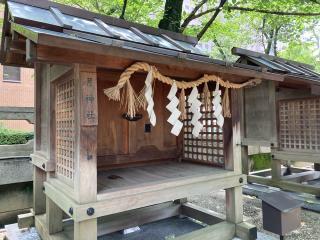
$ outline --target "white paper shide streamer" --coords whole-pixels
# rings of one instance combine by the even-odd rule
[[[199,121],[201,117],[200,107],[202,103],[201,102],[198,98],[198,91],[196,85],[192,90],[187,100],[190,105],[190,111],[191,111],[193,115],[191,120],[191,124],[195,127],[193,127],[192,133],[194,137],[198,137],[200,133],[203,128],[203,124]]]
[[[173,126],[170,132],[176,136],[178,136],[181,131],[183,124],[179,119],[181,113],[178,109],[179,100],[176,96],[176,94],[178,90],[175,82],[174,82],[171,88],[167,97],[170,101],[168,105],[166,107],[171,113],[171,114],[167,121]]]
[[[224,123],[224,119],[222,111],[221,98],[221,90],[219,90],[219,84],[217,81],[216,86],[216,88],[213,94],[213,101],[212,99],[214,115],[216,117],[217,121],[217,125],[221,128],[223,127]]]
[[[147,111],[150,121],[150,122],[154,127],[156,124],[156,116],[154,110],[153,90],[152,86],[153,80],[152,68],[148,73],[147,77],[145,81],[146,88],[145,91],[145,96],[147,104]]]

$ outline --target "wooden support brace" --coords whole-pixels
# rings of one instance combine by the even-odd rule
[[[46,201],[46,219],[47,227],[49,234],[53,234],[59,232],[61,232],[63,229],[63,211],[51,200],[47,196]]]
[[[89,219],[91,220],[87,220],[80,222],[74,222],[74,239],[77,240],[84,240],[93,239],[97,239],[97,219]]]
[[[248,175],[248,182],[252,183],[256,183],[269,186],[277,187],[282,189],[291,191],[296,192],[302,192],[307,193],[318,196],[320,195],[320,187],[292,182],[288,181],[270,179],[265,177],[255,176],[250,175],[249,177]]]
[[[271,166],[271,173],[272,179],[278,180],[281,179],[282,174],[281,169],[281,162],[276,160],[272,159]]]
[[[45,213],[46,209],[46,198],[44,192],[43,193],[44,187],[44,183],[46,179],[46,172],[43,171],[39,168],[35,166],[34,165],[33,178],[33,204],[34,214],[36,215]]]
[[[191,203],[185,203],[181,205],[181,212],[182,214],[192,218],[200,221],[209,225],[212,225],[225,221],[225,216],[222,214],[217,213],[213,211],[197,206]]]
[[[226,220],[229,222],[237,224],[243,222],[243,202],[242,187],[233,187],[235,188],[226,189]]]

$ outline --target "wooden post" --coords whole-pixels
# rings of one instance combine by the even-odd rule
[[[231,90],[231,105],[232,119],[227,122],[226,128],[232,129],[232,133],[228,135],[229,139],[226,139],[225,151],[225,168],[241,175],[242,170],[241,163],[241,136],[240,113],[239,104],[241,104],[241,99],[242,93],[236,90]],[[241,223],[243,220],[243,206],[242,187],[233,187],[235,188],[226,189],[226,221],[233,223]]]
[[[41,150],[41,106],[42,102],[41,95],[41,91],[42,81],[45,81],[42,76],[42,66],[44,65],[39,64],[35,64],[35,119],[34,130],[35,134],[34,147],[34,151]],[[46,179],[46,175],[45,171],[41,170],[41,169],[34,165],[33,168],[33,206],[34,214],[36,215],[40,214],[44,214],[46,210],[46,199],[43,190],[44,185],[43,184]]]
[[[273,180],[280,180],[282,175],[281,170],[281,161],[280,161],[276,159],[272,159],[271,166],[271,175]]]
[[[95,218],[96,219],[92,219],[80,222],[75,222],[74,225],[74,240],[84,240],[93,239],[91,240],[97,239],[97,219]]]
[[[75,122],[77,136],[76,143],[76,155],[74,179],[74,189],[76,201],[81,204],[95,202],[97,198],[97,126],[98,122],[97,93],[97,83],[96,66],[86,66],[77,64],[75,67],[75,84],[76,104],[76,108],[75,112],[76,116]],[[87,239],[97,239],[97,219],[92,219],[86,221],[74,223],[74,239],[84,240]],[[92,208],[87,211],[88,215],[94,215],[95,209]]]
[[[46,179],[46,173],[42,170],[36,166],[34,164],[33,169],[33,207],[34,213],[35,215],[44,214],[46,211],[46,197],[43,191],[44,186],[43,182],[44,183]]]
[[[236,187],[229,189],[226,190],[226,220],[229,222],[237,224],[243,222],[243,202],[242,187],[240,186],[241,187]]]
[[[241,143],[243,143],[243,140],[246,136],[246,131],[245,112],[245,98],[244,100],[245,89],[239,89],[239,106],[240,118],[241,138]],[[248,154],[248,146],[246,145],[242,145],[241,150],[241,157],[242,169],[242,173],[249,175],[250,171],[250,160]]]
[[[46,197],[46,221],[49,234],[52,234],[57,233],[63,230],[63,212],[50,198]]]

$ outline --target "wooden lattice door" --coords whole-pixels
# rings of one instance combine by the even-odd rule
[[[314,98],[301,99],[291,100],[283,100],[279,101],[279,110],[278,114],[279,120],[279,134],[280,150],[292,150],[304,152],[320,152],[320,100],[319,96]]]
[[[64,181],[69,184],[73,184],[74,176],[74,169],[75,147],[75,93],[74,80],[71,75],[67,78],[55,84],[55,148],[56,170],[56,174],[58,178]]]
[[[184,122],[184,128],[183,151],[183,157],[185,160],[207,164],[219,167],[224,167],[224,154],[223,133],[222,129],[217,125],[217,121],[215,117],[212,108],[207,112],[202,104],[201,109],[202,117],[200,120],[204,127],[201,132],[198,138],[195,138],[192,134],[192,129],[193,127],[191,123],[192,114],[189,110],[190,106],[188,102],[186,107],[187,113],[187,118]],[[202,102],[203,94],[200,94],[200,99]]]

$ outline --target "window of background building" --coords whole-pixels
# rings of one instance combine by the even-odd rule
[[[20,73],[20,68],[16,67],[7,66],[3,66],[3,81],[8,82],[21,82]]]

